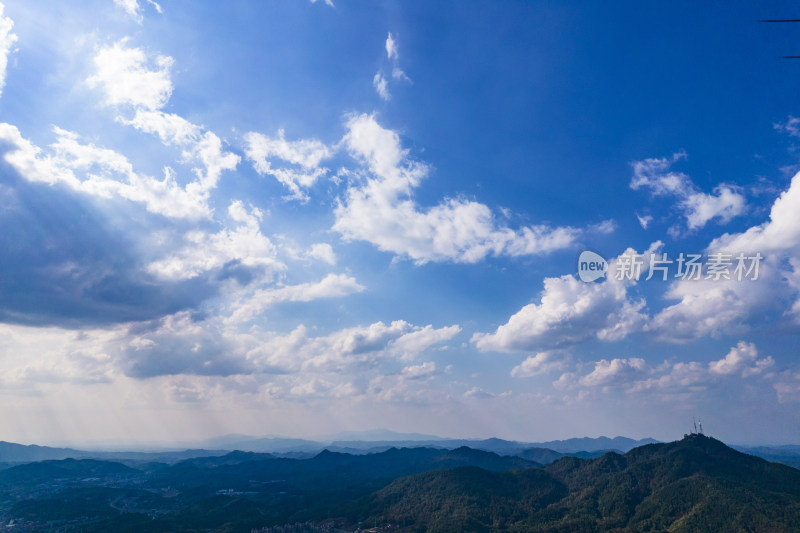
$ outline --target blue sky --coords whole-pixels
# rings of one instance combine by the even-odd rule
[[[797,18],[792,4],[699,6],[694,3],[576,2],[557,7],[543,2],[347,2],[343,0],[203,3],[176,1],[99,0],[75,5],[6,1],[0,21],[0,224],[0,406],[5,440],[23,442],[186,442],[228,433],[314,437],[377,428],[451,436],[546,440],[589,434],[678,439],[697,415],[711,434],[735,443],[800,443],[800,363],[796,360],[800,319],[800,111],[797,104],[800,64],[779,57],[800,53],[800,25],[760,23],[765,18]],[[681,253],[762,255],[758,279],[680,279],[673,263],[667,280],[617,280],[612,271],[628,257],[675,260]],[[609,276],[589,284],[578,280],[578,255],[585,250],[597,252],[610,263]]]

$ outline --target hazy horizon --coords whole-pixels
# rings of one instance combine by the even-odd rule
[[[765,24],[760,20],[798,17],[796,4],[597,3],[493,2],[488,3],[313,0],[266,2],[187,3],[176,0],[91,0],[75,5],[40,1],[2,0],[0,12],[0,308],[0,440],[25,443],[84,442],[196,442],[231,434],[309,438],[381,428],[408,433],[539,442],[592,435],[679,440],[699,416],[708,434],[730,443],[800,444],[800,114],[798,62],[781,58],[800,52],[800,24]]]
[[[382,438],[347,437],[343,434],[300,437],[288,435],[259,435],[233,434],[219,435],[197,441],[123,441],[111,439],[87,441],[14,442],[14,444],[41,446],[56,448],[70,448],[82,451],[97,452],[109,451],[114,452],[149,452],[176,451],[189,449],[224,450],[230,451],[235,448],[229,444],[235,442],[282,440],[298,440],[325,446],[338,442],[392,443],[398,442],[469,441],[479,442],[491,439],[496,439],[524,444],[544,444],[574,440],[627,439],[638,442],[652,439],[658,442],[672,442],[680,440],[693,431],[690,427],[684,434],[666,440],[654,439],[649,436],[632,437],[628,435],[575,435],[570,437],[534,440],[505,439],[495,436],[489,437],[445,436],[429,435],[425,438],[412,438],[417,434],[388,431],[396,437],[386,436]],[[778,443],[767,440],[749,439],[751,440],[725,442],[729,445],[748,447],[776,447],[790,445],[797,445],[797,443]],[[367,430],[365,433],[385,430]]]

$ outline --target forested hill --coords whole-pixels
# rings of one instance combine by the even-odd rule
[[[718,440],[700,435],[691,435],[678,442],[641,446],[623,455],[610,453],[593,460],[565,457],[541,469],[504,472],[491,472],[471,467],[431,472],[399,479],[356,505],[352,512],[364,521],[394,523],[409,531],[535,531],[539,532],[608,531],[725,531],[800,531],[800,471],[735,451]]]

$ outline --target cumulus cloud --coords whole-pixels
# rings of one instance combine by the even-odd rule
[[[369,368],[384,360],[399,360],[408,361],[437,345],[447,341],[461,330],[458,326],[435,328],[431,325],[423,327],[415,326],[401,320],[388,324],[377,322],[367,326],[347,328],[323,337],[308,337],[306,328],[301,326],[286,336],[273,338],[263,346],[255,349],[248,355],[265,367],[275,366],[314,372],[327,371],[342,371],[348,368],[356,367]]]
[[[108,350],[108,343],[117,337],[117,331],[102,329],[87,329],[81,333],[57,327],[31,327],[7,324],[0,324],[0,361],[4,367],[0,382],[4,390],[29,391],[34,394],[42,385],[71,383],[81,385],[88,385],[111,382],[120,374],[114,366],[111,354]]]
[[[431,261],[478,262],[490,254],[515,256],[545,253],[572,245],[579,231],[568,227],[529,226],[516,230],[500,225],[486,205],[464,199],[447,199],[431,208],[421,208],[413,199],[414,190],[428,174],[429,167],[408,157],[408,151],[402,148],[398,134],[379,125],[372,115],[353,116],[348,122],[344,144],[353,157],[364,164],[369,174],[349,186],[344,199],[335,209],[336,220],[333,229],[349,240],[364,240],[372,243],[380,249],[413,259],[417,264]]]
[[[565,366],[563,360],[558,359],[556,355],[552,352],[540,352],[533,356],[530,356],[521,363],[513,368],[509,374],[513,377],[531,377],[542,374],[550,373],[555,371],[562,370]]]
[[[642,311],[646,303],[642,300],[629,302],[624,285],[608,281],[592,284],[581,282],[571,275],[566,275],[559,278],[545,278],[540,304],[528,304],[510,317],[507,323],[498,327],[495,333],[476,333],[471,340],[481,351],[516,351],[567,346],[596,338],[603,340],[618,340],[641,328],[647,317]]]
[[[336,255],[331,245],[327,243],[314,243],[307,253],[307,257],[319,260],[331,265],[335,265],[337,261]]]
[[[410,360],[415,358],[418,354],[426,351],[434,346],[441,344],[451,339],[456,335],[461,332],[461,326],[455,325],[439,328],[434,328],[431,324],[405,334],[393,342],[391,348],[391,353],[403,360]]]
[[[659,340],[671,342],[685,342],[693,339],[709,336],[717,338],[726,335],[747,332],[752,324],[761,320],[770,313],[776,312],[775,306],[783,299],[778,285],[768,280],[775,277],[770,268],[762,264],[760,268],[762,277],[760,281],[744,280],[716,280],[710,279],[674,281],[664,295],[667,300],[677,300],[677,303],[667,306],[654,315],[646,330],[657,335]]]
[[[750,228],[743,233],[733,234],[726,234],[712,241],[708,248],[712,250],[756,252],[766,253],[796,251],[800,246],[800,172],[792,178],[789,188],[776,199],[771,208],[768,221]]]
[[[211,375],[294,375],[306,382],[303,376],[320,375],[361,375],[365,372],[377,372],[396,361],[409,361],[452,338],[461,328],[456,327],[439,328],[415,326],[401,320],[388,324],[378,322],[365,326],[350,327],[319,336],[311,335],[307,326],[301,325],[288,333],[263,332],[258,327],[247,331],[216,316],[200,318],[186,311],[151,322],[132,325],[116,344],[123,347],[114,358],[126,375],[138,378],[182,374]],[[399,373],[407,379],[433,373],[436,366],[431,362],[427,364],[406,366],[407,370]],[[408,337],[425,331],[429,342],[408,342]],[[330,295],[319,294],[315,297],[326,297]]]
[[[613,341],[621,339],[642,328],[649,319],[644,311],[646,303],[643,299],[628,298],[628,288],[635,284],[635,280],[617,279],[616,275],[609,275],[606,280],[594,283],[585,283],[576,279],[573,275],[565,275],[558,278],[545,278],[539,304],[532,303],[525,306],[509,318],[508,322],[498,327],[494,333],[475,333],[471,340],[481,351],[502,351],[506,352],[536,350],[568,346],[594,339]],[[647,257],[655,253],[663,244],[657,240],[642,256]],[[640,255],[630,248],[619,257]],[[614,272],[618,257],[609,263],[609,272]]]
[[[328,169],[320,166],[322,161],[329,158],[333,155],[333,150],[317,139],[304,139],[293,141],[286,141],[284,130],[280,129],[276,138],[271,138],[256,132],[249,132],[244,136],[246,156],[259,174],[272,176],[289,189],[291,194],[286,198],[308,201],[308,196],[305,190],[312,186],[319,178],[327,173]],[[277,159],[291,166],[276,168],[272,167]]]
[[[800,275],[800,266],[795,259],[800,249],[800,173],[793,178],[789,187],[773,204],[768,220],[741,233],[726,234],[713,240],[706,249],[707,254],[725,254],[731,264],[729,279],[680,280],[673,282],[666,294],[667,298],[677,300],[675,304],[666,307],[655,316],[648,328],[664,340],[684,341],[708,335],[715,336],[745,331],[765,319],[784,320],[789,317],[800,321]],[[746,260],[743,265],[749,269],[754,262],[758,262],[758,279],[754,280],[744,275],[742,281],[732,274],[740,261],[736,257],[755,257],[759,254],[764,258],[760,261]]]
[[[223,148],[222,140],[215,134],[187,121],[178,115],[165,113],[158,110],[138,109],[132,119],[128,120],[118,116],[119,121],[147,133],[156,134],[165,145],[180,147],[183,161],[194,161],[202,165],[193,169],[197,179],[186,186],[186,191],[204,200],[208,199],[209,191],[215,188],[223,171],[235,169],[240,161],[239,156]]]
[[[222,141],[217,135],[174,114],[160,111],[172,95],[173,87],[169,71],[174,59],[167,56],[156,56],[150,59],[143,50],[127,46],[128,39],[123,39],[112,45],[101,48],[95,56],[96,74],[86,79],[89,86],[102,88],[106,96],[105,104],[134,110],[133,118],[118,115],[117,120],[145,132],[157,135],[165,145],[180,148],[183,161],[194,161],[202,165],[193,169],[197,179],[187,184],[184,190],[204,212],[210,213],[207,204],[210,190],[215,188],[223,171],[235,169],[240,161],[239,156],[224,149]],[[165,182],[171,182],[172,170],[165,170]]]
[[[672,363],[666,362],[656,367],[651,366],[641,358],[625,358],[603,359],[592,363],[592,369],[589,373],[569,372],[562,374],[554,384],[558,388],[574,388],[610,390],[616,389],[631,393],[656,392],[666,394],[687,394],[704,390],[735,378],[744,379],[763,374],[775,364],[771,357],[760,357],[757,349],[754,344],[740,341],[724,358],[706,363],[694,361]]]
[[[10,18],[4,16],[4,6],[0,3],[0,95],[2,95],[2,90],[5,86],[8,61],[8,57],[12,50],[12,48],[18,39],[17,35],[12,32],[14,24]]]
[[[262,332],[258,328],[245,333],[213,318],[196,321],[188,314],[184,313],[155,322],[151,325],[134,327],[121,341],[126,347],[118,357],[118,365],[127,375],[140,379],[161,376],[221,376],[241,382],[250,376],[258,384],[255,392],[277,398],[304,401],[311,399],[332,398],[366,395],[381,401],[428,401],[439,393],[426,390],[425,383],[436,377],[436,364],[432,361],[403,366],[399,371],[391,369],[408,351],[395,349],[408,335],[434,328],[414,326],[402,320],[386,324],[382,322],[339,330],[326,335],[314,336],[302,325],[287,333]],[[434,345],[420,346],[413,356],[421,354]],[[437,337],[445,342],[453,335]]]
[[[737,346],[733,347],[723,359],[709,363],[709,371],[713,374],[724,375],[728,375],[741,372],[743,377],[760,373],[766,368],[770,367],[774,364],[774,360],[770,357],[758,359],[758,351],[755,345],[744,341],[740,341]]]
[[[701,391],[706,389],[723,379],[728,379],[733,377],[748,378],[762,374],[774,365],[773,357],[759,357],[758,351],[754,344],[741,341],[733,347],[724,358],[705,364],[697,361],[681,362],[670,364],[666,363],[651,371],[651,377],[631,384],[631,391],[638,392],[655,390],[660,392],[673,393],[681,393]]]
[[[228,208],[229,217],[238,224],[233,230],[223,229],[216,233],[210,234],[201,230],[192,230],[185,235],[185,246],[172,255],[149,264],[147,268],[148,272],[162,279],[171,280],[191,279],[211,270],[216,270],[233,263],[247,268],[256,269],[269,273],[284,269],[284,265],[276,259],[276,248],[269,238],[262,234],[260,229],[261,211],[253,207],[248,211],[241,201],[233,201]]]
[[[632,163],[633,177],[629,186],[635,190],[647,188],[654,197],[669,196],[676,198],[678,207],[686,219],[688,228],[692,230],[701,228],[713,219],[717,218],[723,223],[745,212],[746,200],[733,185],[722,184],[715,187],[714,194],[708,194],[701,191],[686,174],[669,170],[672,165],[686,157],[685,152],[679,152],[668,158],[650,158]]]
[[[404,378],[419,380],[430,378],[436,371],[436,366],[434,362],[425,362],[419,365],[413,365],[402,368],[401,374]]]
[[[23,137],[15,126],[3,123],[0,127],[0,140],[5,141],[7,151],[2,157],[27,181],[50,184],[63,184],[77,191],[102,198],[118,197],[145,205],[147,211],[172,218],[200,219],[211,215],[207,204],[207,193],[189,185],[185,188],[178,186],[172,169],[166,168],[163,179],[158,179],[136,172],[127,158],[118,152],[89,143],[83,143],[76,133],[53,127],[57,139],[46,151]]]
[[[0,289],[4,296],[0,302],[0,321],[29,324],[55,324],[74,327],[95,324],[110,324],[134,320],[145,320],[193,307],[216,292],[215,284],[206,279],[173,282],[154,278],[143,269],[140,244],[146,237],[133,228],[123,231],[125,212],[117,214],[97,207],[94,197],[77,192],[82,186],[69,169],[55,164],[52,157],[27,157],[36,152],[31,144],[20,141],[16,128],[0,124],[0,137],[8,140],[10,132],[18,146],[5,146],[8,150],[0,160],[0,171],[3,175],[4,208],[0,214],[0,222],[6,230],[0,234],[0,244],[3,250],[3,275],[0,279]],[[110,161],[121,162],[111,156]]]
[[[166,316],[150,324],[133,325],[117,357],[117,364],[127,376],[141,379],[165,375],[188,374],[219,376],[254,373],[254,367],[243,355],[247,339],[239,339],[212,324],[196,320],[190,312],[182,312]]]
[[[646,364],[644,360],[640,358],[618,358],[610,360],[601,360],[596,362],[592,371],[588,374],[581,377],[578,381],[580,385],[588,387],[606,386],[617,383],[630,381],[634,377],[639,375],[644,371]]]
[[[171,96],[173,89],[169,71],[174,62],[171,57],[159,55],[149,59],[143,49],[127,47],[128,39],[123,39],[112,45],[101,48],[95,56],[94,61],[97,72],[86,80],[90,87],[102,87],[106,96],[106,103],[110,105],[127,105],[152,110],[159,109],[164,106]]]

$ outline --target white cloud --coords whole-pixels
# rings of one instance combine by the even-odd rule
[[[461,327],[456,325],[435,329],[431,324],[413,331],[405,334],[392,343],[391,352],[402,360],[410,360],[416,357],[416,355],[425,351],[436,345],[443,343],[451,339],[456,335],[461,332]]]
[[[481,351],[518,351],[565,346],[596,338],[607,340],[617,340],[641,328],[647,317],[641,312],[646,303],[642,300],[632,302],[628,301],[624,286],[609,280],[599,283],[588,284],[577,280],[571,274],[557,278],[546,278],[540,304],[528,304],[510,317],[507,323],[498,327],[495,333],[476,333],[471,340]]]
[[[582,375],[576,372],[563,373],[554,384],[557,388],[578,388],[593,389],[600,388],[606,391],[616,388],[631,393],[659,392],[668,395],[678,394],[683,395],[705,390],[736,377],[745,379],[762,374],[775,363],[771,357],[759,357],[756,346],[741,340],[724,358],[704,364],[696,361],[680,362],[672,364],[667,362],[657,367],[650,366],[642,358],[616,358],[609,360],[605,359],[594,362],[592,371]]]
[[[117,118],[120,122],[132,126],[141,131],[157,135],[165,145],[183,146],[197,143],[203,135],[202,128],[177,115],[162,112],[158,110],[145,109],[139,108],[131,119]]]
[[[800,402],[800,372],[794,372],[788,370],[781,373],[773,384],[773,387],[777,394],[779,403]]]
[[[685,394],[692,392],[705,390],[708,386],[708,380],[709,376],[708,367],[700,362],[692,361],[672,364],[666,363],[653,371],[655,375],[629,384],[631,392],[639,392],[656,391],[668,394],[672,393]]]
[[[8,143],[9,149],[4,156],[5,160],[17,170],[25,180],[50,184],[61,183],[75,190],[103,198],[121,197],[134,202],[143,203],[148,211],[168,217],[194,219],[209,217],[211,212],[207,205],[207,193],[189,185],[184,189],[176,183],[173,171],[166,166],[164,178],[160,180],[135,172],[132,165],[122,154],[90,143],[84,145],[76,133],[53,127],[57,138],[48,151],[44,151],[23,137],[17,128],[9,124],[0,124],[0,138]]]
[[[800,249],[800,172],[792,178],[789,188],[776,199],[770,211],[769,220],[759,225],[751,227],[743,233],[737,234],[726,234],[712,241],[708,248],[714,250],[745,252],[749,253],[758,251],[764,254],[776,252],[795,251]]]
[[[709,370],[712,374],[725,375],[742,372],[742,376],[747,376],[757,374],[774,363],[771,357],[758,360],[758,351],[755,345],[741,340],[737,345],[730,350],[726,357],[720,360],[709,363]],[[747,366],[753,362],[756,366]]]
[[[512,396],[512,391],[508,391],[501,393],[497,394],[486,391],[479,387],[475,386],[464,393],[464,397],[468,398],[472,398],[482,400],[496,398],[506,398]]]
[[[213,234],[198,230],[189,231],[185,236],[186,245],[169,257],[150,263],[147,268],[149,272],[163,279],[174,280],[191,279],[211,270],[218,269],[231,262],[236,262],[246,267],[260,267],[269,273],[283,269],[283,265],[276,258],[276,247],[260,230],[261,211],[252,207],[249,213],[240,200],[230,203],[228,210],[230,218],[239,225],[233,230],[225,229]]]
[[[337,261],[336,255],[331,245],[327,243],[314,243],[306,254],[307,256],[324,262],[330,265],[335,265]]]
[[[527,357],[523,362],[512,369],[510,375],[513,377],[531,377],[563,369],[564,365],[563,361],[557,359],[553,352],[540,352],[535,355]]]
[[[389,324],[377,322],[370,325],[343,329],[325,336],[310,337],[306,326],[299,326],[287,335],[270,334],[258,339],[258,343],[247,353],[247,357],[258,369],[279,369],[283,372],[337,373],[357,369],[363,370],[379,366],[382,361],[404,360],[408,361],[453,337],[461,329],[457,326],[439,328],[414,326],[400,319]],[[428,342],[409,342],[408,338],[425,331]]]
[[[411,79],[406,74],[398,65],[399,55],[397,42],[391,33],[388,33],[385,43],[387,58],[392,64],[392,78],[405,81],[411,83]]]
[[[401,320],[386,324],[382,322],[342,329],[323,335],[313,335],[309,328],[301,324],[288,333],[267,332],[255,324],[248,328],[242,328],[240,323],[232,324],[217,314],[198,319],[195,313],[180,312],[146,324],[133,324],[129,329],[121,328],[106,336],[104,347],[112,348],[113,367],[128,376],[138,379],[160,376],[240,376],[239,383],[250,375],[257,390],[267,383],[270,397],[340,397],[364,394],[368,389],[368,381],[379,378],[386,387],[398,385],[407,393],[414,394],[412,383],[422,384],[436,375],[436,364],[431,360],[418,364],[407,364],[397,371],[397,362],[410,360],[427,351],[440,349],[458,327],[442,328],[452,334],[439,336],[437,328],[415,326]],[[432,333],[438,340],[424,345],[418,343],[413,354],[409,353],[408,346],[398,348],[408,336],[423,331]],[[312,294],[301,287],[291,294],[282,294],[279,298],[300,301],[333,295],[318,293]]]
[[[642,228],[646,230],[648,227],[653,218],[652,216],[648,215],[640,215],[636,215],[638,221]]]
[[[332,150],[317,139],[305,139],[294,141],[285,141],[285,131],[280,129],[276,138],[270,138],[260,133],[252,132],[246,134],[245,139],[248,145],[246,151],[248,159],[252,161],[256,169],[263,174],[270,171],[268,159],[275,157],[300,166],[306,169],[313,169],[318,168],[322,160],[329,158],[332,154]]]
[[[148,4],[152,5],[158,14],[163,14],[163,10],[160,4],[159,4],[153,0],[146,0]]]
[[[333,1],[331,0],[324,0],[324,3],[329,6],[331,7],[335,7]],[[318,1],[316,0],[310,0],[311,3],[314,4]]]
[[[239,155],[223,150],[222,141],[217,135],[176,115],[160,111],[170,98],[173,88],[169,71],[174,59],[167,56],[157,56],[150,60],[142,49],[127,47],[127,39],[122,39],[113,45],[101,48],[95,56],[96,74],[86,80],[91,87],[102,87],[106,95],[106,104],[114,106],[132,106],[135,112],[131,119],[118,115],[117,120],[147,133],[156,134],[165,145],[180,147],[183,162],[196,161],[203,167],[193,169],[197,179],[186,185],[185,190],[210,213],[206,205],[210,190],[216,187],[221,174],[224,170],[234,170],[240,161]]]
[[[660,311],[647,328],[664,340],[681,341],[709,335],[716,336],[745,331],[770,313],[777,318],[788,316],[800,321],[800,275],[800,264],[794,259],[800,251],[800,173],[793,178],[789,188],[773,204],[768,221],[737,234],[726,234],[713,240],[706,249],[707,254],[727,253],[732,255],[731,274],[738,261],[734,258],[740,254],[751,257],[760,252],[764,258],[759,265],[759,276],[757,280],[748,279],[738,280],[732,274],[729,280],[676,281],[670,287],[665,296],[678,302]],[[791,309],[782,308],[787,297],[795,299]]]
[[[792,136],[796,137],[800,137],[800,118],[790,116],[785,124],[776,123],[772,126],[778,131],[785,132]]]
[[[143,20],[143,17],[141,13],[141,6],[139,5],[137,0],[114,0],[114,4],[121,8],[133,19],[138,23],[141,24]]]
[[[114,0],[114,4],[118,7],[124,10],[126,14],[134,20],[137,24],[141,24],[144,19],[142,12],[142,7],[137,0]],[[147,0],[147,3],[151,5],[159,15],[164,13],[164,11],[158,3],[153,0]]]
[[[594,338],[609,341],[619,340],[640,329],[646,324],[648,316],[643,312],[645,300],[633,300],[628,297],[628,287],[636,282],[629,280],[617,280],[615,275],[610,275],[602,282],[586,283],[578,280],[572,275],[565,275],[558,278],[545,278],[539,303],[528,304],[511,316],[506,324],[499,326],[494,333],[475,333],[471,340],[481,351],[521,351],[545,349],[577,344]],[[662,243],[656,240],[644,255],[648,257],[660,249]],[[615,272],[616,259],[609,263],[609,272]],[[623,255],[639,254],[629,248]]]
[[[303,190],[312,186],[318,178],[326,174],[329,169],[319,166],[322,161],[329,158],[333,155],[333,150],[317,139],[305,139],[293,141],[286,141],[284,130],[280,129],[276,138],[271,138],[256,132],[250,132],[244,135],[246,145],[245,152],[247,159],[251,162],[258,173],[262,175],[266,174],[274,177],[291,191],[290,199],[308,200],[308,196]],[[277,159],[293,165],[293,167],[273,168],[272,164]]]
[[[596,362],[593,371],[579,379],[579,384],[588,387],[606,386],[621,382],[628,382],[645,371],[646,364],[644,360],[640,358],[616,358],[609,361],[604,359]]]
[[[143,20],[142,6],[139,4],[138,0],[114,0],[114,4],[123,10],[132,19],[139,24],[142,24]],[[151,5],[158,14],[163,14],[163,10],[160,4],[159,4],[153,0],[146,0],[147,4]]]
[[[43,154],[41,149],[28,140],[24,138],[16,127],[7,123],[1,123],[0,128],[0,137],[9,147],[4,156],[5,161],[16,169],[22,177],[30,181],[50,184],[63,183],[75,189],[80,189],[81,185],[70,169],[66,168],[50,155]]]
[[[306,283],[265,290],[258,293],[265,304],[287,301],[300,302],[306,302],[321,298],[326,298],[361,292],[366,288],[356,282],[355,278],[342,274],[329,274],[318,283]]]
[[[406,74],[403,70],[396,66],[392,68],[392,77],[395,79],[400,79],[405,81],[411,83],[411,80]]]
[[[392,97],[388,89],[388,83],[382,72],[378,71],[373,78],[373,85],[376,91],[381,98],[387,101]]]
[[[177,115],[154,110],[138,109],[131,120],[120,118],[121,122],[147,133],[156,134],[165,145],[181,147],[183,161],[195,160],[204,168],[193,168],[197,180],[186,185],[186,190],[207,201],[208,192],[216,187],[222,172],[226,170],[235,170],[241,158],[237,155],[224,150],[221,139],[215,134],[189,122]]]
[[[685,152],[679,152],[668,158],[652,158],[632,163],[634,174],[630,184],[632,189],[648,188],[653,196],[672,196],[678,199],[678,207],[686,218],[689,229],[700,229],[711,220],[717,218],[725,222],[743,213],[745,209],[745,199],[734,186],[723,184],[716,186],[712,195],[699,190],[686,174],[670,171],[672,164],[686,158]]]
[[[617,228],[616,222],[612,219],[607,219],[599,223],[593,224],[587,228],[587,231],[601,234],[606,235],[613,233]]]
[[[391,33],[388,33],[387,38],[385,42],[386,53],[389,60],[396,60],[399,58],[397,44],[393,37]]]
[[[73,383],[83,385],[107,383],[118,377],[118,373],[114,367],[111,354],[108,349],[108,344],[118,338],[119,331],[115,329],[107,330],[97,330],[87,329],[80,332],[54,327],[31,327],[7,324],[0,324],[0,360],[4,366],[0,382],[4,390],[28,391],[33,394],[48,384]]]
[[[318,282],[311,282],[294,285],[258,290],[231,305],[235,309],[228,321],[238,323],[250,321],[253,317],[268,307],[280,302],[307,302],[322,298],[332,298],[362,292],[365,288],[352,277],[342,274],[329,274]]]
[[[157,56],[150,60],[142,49],[126,47],[127,39],[123,39],[113,45],[101,48],[93,59],[98,72],[86,80],[91,87],[103,86],[106,96],[106,103],[110,105],[130,105],[151,110],[161,109],[169,99],[173,90],[169,72],[174,60],[167,56]]]
[[[356,181],[346,190],[346,198],[335,209],[336,221],[333,228],[347,239],[368,241],[376,245],[379,249],[408,257],[419,263],[433,261],[478,262],[490,254],[513,256],[539,254],[570,246],[578,234],[578,230],[567,227],[529,226],[516,231],[498,224],[487,205],[463,199],[447,199],[432,208],[422,209],[413,201],[413,191],[428,174],[428,166],[408,158],[408,151],[402,148],[396,132],[382,128],[370,114],[351,117],[347,124],[348,132],[343,142],[353,157],[365,164],[370,174],[361,181]]]
[[[403,80],[411,84],[411,80],[406,74],[398,65],[399,54],[397,42],[391,33],[388,33],[385,43],[385,48],[388,60],[391,64],[391,78],[395,80]],[[389,80],[384,74],[383,70],[378,70],[373,78],[373,85],[376,91],[382,99],[386,101],[390,100],[391,96],[389,89]]]
[[[659,339],[669,342],[681,342],[706,336],[719,337],[725,334],[733,334],[748,331],[751,322],[761,319],[779,300],[780,288],[771,281],[774,276],[766,265],[761,265],[760,270],[761,279],[757,281],[747,280],[684,280],[673,282],[665,294],[666,299],[679,300],[676,304],[664,308],[656,314],[645,330],[655,333]]]
[[[430,378],[436,372],[436,366],[434,362],[425,362],[419,365],[415,365],[404,367],[401,372],[401,375],[407,379],[414,379],[418,380]]]
[[[4,16],[4,6],[0,3],[0,95],[2,95],[2,90],[5,85],[8,62],[8,58],[12,48],[18,39],[17,35],[12,32],[14,23],[10,18]]]
[[[757,349],[754,344],[741,341],[733,347],[724,358],[704,364],[695,361],[666,364],[652,370],[653,377],[631,384],[631,391],[640,392],[654,390],[669,393],[684,393],[705,390],[722,379],[736,376],[747,378],[761,374],[775,364],[773,358],[768,356],[759,358]]]

